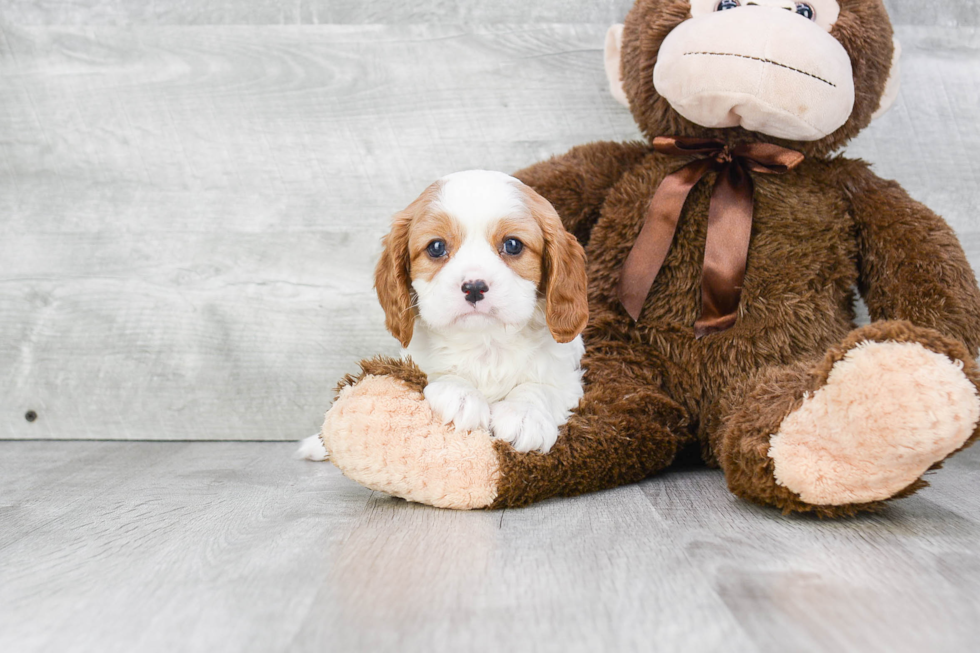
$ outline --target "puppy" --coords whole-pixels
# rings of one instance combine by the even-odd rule
[[[557,440],[559,426],[565,422],[583,395],[581,361],[585,349],[580,335],[588,320],[585,257],[582,246],[565,229],[551,204],[517,179],[498,172],[468,171],[450,175],[432,184],[407,209],[395,215],[375,272],[375,287],[386,316],[386,326],[403,347],[403,357],[409,357],[429,376],[424,395],[436,416],[462,430],[485,429],[520,451],[549,451]],[[305,440],[299,454],[319,461],[327,457],[317,436]]]
[[[433,184],[405,210],[395,216],[375,273],[375,286],[386,315],[386,326],[404,347],[403,356],[410,357],[429,377],[424,394],[433,411],[445,422],[464,430],[483,428],[522,451],[549,451],[556,441],[559,429],[583,395],[580,361],[585,349],[580,335],[588,320],[584,248],[565,229],[551,204],[517,179],[498,172],[468,171],[450,175]]]

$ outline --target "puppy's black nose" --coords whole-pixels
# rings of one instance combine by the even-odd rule
[[[465,300],[471,303],[475,303],[484,299],[484,294],[490,289],[484,280],[476,280],[474,281],[468,281],[462,284],[461,290],[466,295]]]

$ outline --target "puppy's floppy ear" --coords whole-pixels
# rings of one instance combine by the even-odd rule
[[[374,284],[379,301],[386,314],[386,328],[401,343],[402,347],[407,347],[412,338],[415,318],[410,275],[409,240],[410,227],[415,215],[416,202],[394,216],[390,232],[382,239],[384,249],[376,267]]]
[[[566,231],[556,211],[548,201],[529,187],[523,186],[527,207],[541,227],[544,235],[544,290],[546,298],[546,316],[549,330],[556,341],[560,343],[570,342],[584,330],[588,321],[587,279],[584,249],[574,236]]]

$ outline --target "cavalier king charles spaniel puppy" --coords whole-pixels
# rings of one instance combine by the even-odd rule
[[[437,417],[461,430],[484,429],[521,451],[549,451],[556,442],[560,429],[583,396],[581,360],[585,349],[580,335],[588,320],[585,256],[582,246],[565,230],[552,204],[517,179],[499,172],[467,171],[449,175],[429,186],[409,207],[395,215],[375,275],[375,287],[386,316],[386,327],[403,346],[403,357],[410,357],[429,378],[423,394]],[[327,456],[317,436],[304,440],[301,456],[322,460]]]
[[[403,355],[411,358],[429,378],[423,395],[437,416],[461,430],[485,429],[520,451],[549,451],[557,439],[559,426],[565,423],[583,395],[580,361],[584,352],[581,336],[588,318],[584,248],[564,228],[552,204],[515,178],[498,172],[468,171],[449,175],[428,187],[407,209],[396,215],[375,273],[375,286],[386,315],[386,326],[404,347]]]

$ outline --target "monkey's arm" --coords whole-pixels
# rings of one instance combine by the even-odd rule
[[[945,221],[923,205],[910,198],[897,183],[883,180],[874,175],[863,162],[848,162],[841,178],[856,222],[859,247],[859,289],[867,304],[873,320],[906,320],[918,326],[929,327],[964,342],[975,359],[980,343],[980,293],[974,273],[953,231]]]
[[[597,220],[608,191],[624,174],[650,152],[649,145],[639,142],[626,143],[596,142],[573,148],[565,154],[556,156],[523,169],[514,175],[552,203],[561,217],[565,227],[583,244],[587,243],[592,226]]]

